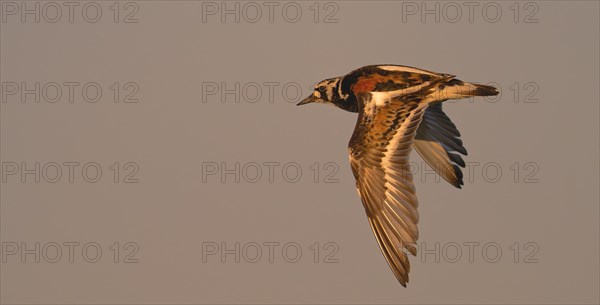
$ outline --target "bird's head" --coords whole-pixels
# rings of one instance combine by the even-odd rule
[[[341,97],[338,90],[341,77],[337,77],[324,80],[315,85],[313,93],[309,96],[297,104],[298,106],[310,103],[314,103],[331,104],[337,105],[340,101]]]
[[[309,96],[297,104],[298,106],[311,103],[330,104],[347,111],[352,112],[358,112],[358,106],[356,98],[351,95],[352,94],[345,93],[342,84],[344,82],[342,77],[336,77],[324,80],[315,85],[313,93]]]

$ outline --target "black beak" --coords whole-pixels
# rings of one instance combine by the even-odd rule
[[[315,102],[317,101],[317,99],[314,95],[310,95],[310,96],[304,99],[297,104],[297,106],[303,105]]]

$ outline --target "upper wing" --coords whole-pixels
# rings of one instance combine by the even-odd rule
[[[467,155],[467,152],[460,138],[460,133],[448,116],[443,112],[441,102],[436,102],[430,104],[424,115],[413,144],[416,150],[429,165],[441,176],[452,185],[459,188],[463,185],[463,174],[460,167],[465,167],[465,163],[460,154]]]
[[[366,66],[351,72],[345,76],[342,81],[342,92],[351,92],[361,100],[360,96],[367,93],[372,94],[375,101],[381,101],[392,98],[399,97],[414,93],[441,81],[452,79],[454,75],[437,73],[412,67],[395,65],[374,65],[370,66]]]
[[[375,108],[373,112],[360,111],[356,127],[349,145],[350,161],[357,184],[357,189],[361,198],[374,234],[387,261],[399,282],[405,287],[408,281],[409,261],[404,249],[408,250],[411,254],[416,255],[415,243],[418,237],[418,214],[417,209],[418,203],[408,161],[412,143],[420,122],[428,106],[427,103],[420,103],[420,97],[409,95],[395,98],[391,102]],[[377,100],[369,100],[364,103],[377,103]]]

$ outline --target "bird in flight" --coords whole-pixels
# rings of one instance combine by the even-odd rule
[[[358,113],[358,119],[349,143],[349,158],[357,189],[378,244],[395,276],[402,286],[406,287],[410,266],[406,251],[416,256],[416,242],[418,238],[418,202],[409,164],[409,155],[413,147],[430,166],[449,183],[458,188],[463,184],[461,167],[466,167],[461,155],[467,155],[456,126],[442,110],[442,102],[451,99],[459,99],[475,96],[490,96],[499,94],[495,87],[465,82],[456,79],[454,75],[433,72],[406,66],[394,65],[372,65],[360,68],[340,77],[331,78],[319,82],[310,96],[297,104],[302,105],[310,103],[332,104],[347,111]]]

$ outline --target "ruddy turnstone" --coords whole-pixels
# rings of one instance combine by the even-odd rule
[[[460,154],[467,155],[456,126],[442,110],[442,102],[451,99],[459,99],[475,96],[486,96],[497,95],[498,91],[491,86],[469,83],[456,79],[454,75],[438,73],[401,65],[373,65],[360,68],[340,77],[326,79],[317,84],[312,94],[297,105],[312,103],[332,104],[347,111],[358,113],[358,119],[349,143],[349,157],[358,192],[379,245],[389,265],[400,284],[406,287],[410,265],[405,249],[414,256],[417,252],[416,243],[418,236],[418,203],[409,163],[409,154],[413,147],[430,166],[448,182],[458,188],[463,184],[461,167],[466,166]]]

